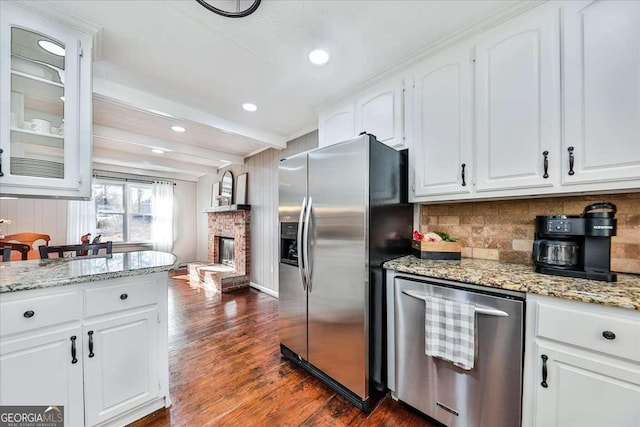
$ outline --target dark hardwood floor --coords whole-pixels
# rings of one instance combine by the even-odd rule
[[[136,427],[163,426],[433,426],[417,413],[387,397],[369,414],[364,414],[308,374],[280,356],[277,323],[279,300],[252,289],[224,295],[208,295],[203,290],[190,288],[188,277],[183,272],[171,276],[169,295],[169,346],[171,407],[156,412],[131,425]]]

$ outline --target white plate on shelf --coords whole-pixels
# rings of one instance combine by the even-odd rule
[[[10,174],[50,178],[56,178],[60,179],[64,178],[64,164],[62,163],[45,160],[27,158],[17,157],[11,157],[10,170]]]

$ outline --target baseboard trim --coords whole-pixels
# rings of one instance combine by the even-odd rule
[[[154,412],[168,407],[167,402],[165,397],[161,397],[138,407],[132,409],[111,419],[107,420],[100,424],[97,424],[101,427],[114,427],[127,425],[144,417]]]
[[[279,298],[279,293],[271,289],[264,287],[253,282],[250,282],[250,287],[251,287],[269,295],[276,298]]]

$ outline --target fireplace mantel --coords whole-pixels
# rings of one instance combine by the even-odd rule
[[[203,212],[206,213],[233,212],[236,211],[248,211],[251,209],[251,205],[243,204],[233,204],[235,205],[230,205],[214,207],[209,207],[204,209]]]

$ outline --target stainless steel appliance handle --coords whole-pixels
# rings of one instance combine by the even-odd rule
[[[309,259],[309,227],[310,219],[312,208],[312,197],[309,197],[309,201],[307,206],[305,218],[304,223],[304,249],[303,251],[304,269],[306,275],[307,287],[309,293],[312,289],[311,274]]]
[[[503,317],[509,317],[508,313],[504,312],[505,311],[479,306],[474,306],[475,313],[480,314],[492,316]],[[410,291],[402,291],[404,294],[424,301],[426,296],[426,295],[418,292]]]
[[[304,197],[301,206],[300,214],[298,224],[297,234],[297,238],[296,245],[297,243],[298,262],[298,266],[299,272],[301,279],[303,288],[306,292],[307,289],[306,278],[305,278],[303,262],[304,262],[302,254],[303,254],[302,250],[303,226],[303,222],[306,205],[306,197]]]

